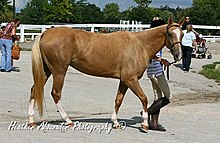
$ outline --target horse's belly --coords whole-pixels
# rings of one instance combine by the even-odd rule
[[[83,73],[90,75],[102,77],[119,78],[120,78],[120,74],[118,73],[120,73],[119,69],[115,66],[104,64],[97,64],[99,63],[94,64],[90,63],[89,65],[86,61],[86,64],[85,62],[73,61],[70,65],[74,68]]]

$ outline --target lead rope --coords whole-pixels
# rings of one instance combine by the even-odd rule
[[[177,62],[178,61],[174,61],[169,64],[170,65],[168,66],[164,66],[164,70],[168,71],[166,72],[167,74],[166,73],[167,79],[168,81],[170,76],[169,75],[169,66],[171,65]]]

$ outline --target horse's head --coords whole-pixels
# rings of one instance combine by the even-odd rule
[[[169,48],[171,52],[174,57],[174,60],[177,61],[181,60],[182,57],[181,42],[183,34],[181,27],[184,22],[184,19],[181,19],[178,23],[174,23],[171,17],[170,16],[166,30],[166,47]]]

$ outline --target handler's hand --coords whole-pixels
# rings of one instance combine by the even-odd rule
[[[164,59],[161,58],[161,63],[166,66],[170,66],[170,62],[168,60]]]

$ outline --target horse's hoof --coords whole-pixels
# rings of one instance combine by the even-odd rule
[[[113,129],[122,130],[124,128],[119,124],[117,125],[113,124],[112,127]]]
[[[148,132],[148,128],[149,130],[148,125],[141,124],[142,130],[142,131],[147,132]]]
[[[29,123],[28,126],[32,128],[35,128],[37,126],[36,122],[31,122],[33,123]]]
[[[66,126],[70,127],[69,128],[74,126],[74,123],[72,122],[70,124],[69,122]]]

